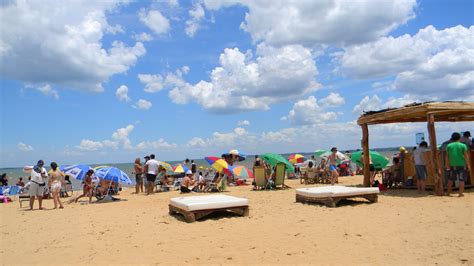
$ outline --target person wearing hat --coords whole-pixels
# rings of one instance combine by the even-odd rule
[[[33,210],[34,203],[36,196],[38,199],[39,205],[39,209],[42,210],[42,202],[43,196],[45,189],[46,184],[46,180],[48,176],[46,169],[44,168],[44,164],[43,160],[39,160],[35,166],[33,167],[33,171],[31,171],[31,184],[28,191],[29,192],[30,200],[30,210]]]
[[[194,178],[194,176],[191,170],[188,170],[186,173],[185,177],[184,177],[182,182],[180,188],[181,193],[190,193],[192,190],[193,186],[196,182]]]

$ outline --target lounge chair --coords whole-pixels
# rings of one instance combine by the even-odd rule
[[[267,182],[266,179],[266,174],[265,167],[261,166],[258,166],[254,167],[254,178],[255,186],[258,190],[259,189],[265,188]]]
[[[286,165],[282,163],[278,163],[276,166],[275,173],[275,177],[274,182],[275,182],[274,186],[276,187],[281,186],[281,188],[290,188],[290,187],[284,184],[285,177],[285,173]]]
[[[300,179],[300,184],[303,184],[306,177],[307,168],[305,167],[300,167],[300,175],[299,173]]]
[[[318,178],[320,174],[318,170],[318,169],[314,168],[308,168],[304,175],[302,179],[303,179],[301,183],[308,184],[314,184],[318,182]]]
[[[169,214],[172,215],[176,213],[182,214],[187,222],[190,223],[195,221],[214,212],[221,211],[231,212],[243,216],[249,216],[248,199],[224,195],[207,195],[205,196],[196,196],[172,198],[169,204]]]
[[[372,204],[378,201],[379,188],[364,187],[364,188],[353,187],[337,186],[326,186],[324,187],[318,187],[304,188],[296,189],[296,202],[309,203],[321,203],[329,207],[336,207],[340,200],[344,199],[360,197],[369,200]]]

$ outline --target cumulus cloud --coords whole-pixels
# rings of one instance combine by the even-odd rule
[[[237,122],[238,126],[246,126],[250,125],[250,122],[247,120],[242,120]]]
[[[135,34],[132,36],[133,38],[134,39],[141,42],[145,42],[152,41],[153,39],[153,38],[150,34],[143,32],[139,34]]]
[[[20,142],[17,144],[17,148],[21,151],[25,151],[27,152],[34,151],[34,148],[30,145],[26,144],[22,142]]]
[[[189,12],[189,17],[190,17],[186,22],[186,27],[185,31],[186,33],[189,37],[193,37],[198,30],[200,26],[200,24],[204,18],[205,17],[205,13],[204,9],[200,3],[197,3],[193,5],[193,10],[192,8]]]
[[[161,75],[143,74],[138,74],[138,79],[139,77],[140,82],[146,84],[144,91],[150,93],[154,93],[159,91],[165,88],[164,83],[163,77]]]
[[[109,49],[104,48],[102,42],[104,35],[108,33],[116,33],[120,31],[118,26],[110,26],[107,21],[106,13],[116,9],[123,4],[119,1],[98,1],[94,2],[86,1],[61,2],[49,0],[43,1],[8,1],[0,6],[0,16],[2,20],[0,48],[0,76],[36,85],[48,84],[54,86],[95,91],[103,91],[102,83],[108,80],[113,75],[126,72],[146,51],[141,42],[137,42],[134,46],[127,46],[119,41],[113,41]]]
[[[207,9],[214,10],[238,4],[248,7],[248,11],[245,17],[245,21],[241,24],[241,28],[250,33],[255,42],[263,41],[271,45],[301,44],[312,46],[317,43],[326,44],[348,45],[362,43],[375,40],[379,37],[384,36],[399,26],[404,24],[409,20],[415,17],[416,0],[386,0],[382,2],[374,1],[347,1],[343,0],[327,1],[275,1],[269,2],[265,0],[204,0]]]
[[[133,107],[138,109],[147,110],[151,108],[152,107],[152,103],[148,101],[143,99],[139,99],[135,105],[133,105]]]
[[[125,85],[121,85],[116,91],[115,95],[119,101],[123,101],[127,102],[131,100],[131,99],[128,95],[128,87]]]
[[[138,144],[137,145],[137,149],[140,150],[149,150],[154,149],[152,150],[163,149],[172,149],[177,147],[177,144],[173,143],[169,143],[167,142],[162,138],[158,139],[160,140],[154,141],[147,141],[141,142]]]
[[[390,97],[384,102],[380,97],[376,95],[371,96],[365,96],[353,109],[353,114],[359,115],[367,111],[375,111],[388,108],[395,108],[399,107],[416,102],[420,102],[421,101],[411,95],[407,94],[401,97]]]
[[[160,91],[164,86],[172,88],[168,95],[172,101],[178,104],[186,104],[190,102],[196,102],[205,109],[214,112],[237,112],[253,110],[268,110],[272,104],[297,98],[316,90],[319,86],[314,79],[318,72],[310,50],[300,45],[291,45],[278,48],[271,47],[261,43],[257,48],[255,57],[250,50],[244,53],[237,48],[226,48],[219,58],[220,65],[212,70],[208,81],[202,80],[194,84],[186,83],[181,76],[181,72],[167,76],[164,84],[162,76],[146,76],[149,78],[153,77],[154,83],[149,83],[145,89],[153,87]]]
[[[30,85],[32,84],[27,84],[25,87],[25,88],[34,89],[40,92],[45,95],[53,98],[57,100],[59,99],[59,92],[56,90],[52,89],[51,85],[47,84],[40,86]]]
[[[287,120],[291,123],[297,125],[303,125],[314,124],[323,122],[328,121],[333,121],[337,119],[337,113],[332,111],[327,111],[319,104],[317,99],[313,96],[310,96],[306,99],[297,101],[294,105],[292,109],[287,116],[283,117],[282,116],[282,120]]]
[[[147,11],[143,9],[141,9],[139,13],[139,18],[141,22],[142,22],[154,32],[157,34],[163,34],[168,32],[170,28],[170,24],[168,19],[164,16],[162,14],[159,10],[151,10]]]
[[[95,151],[106,148],[117,149],[121,147],[125,149],[131,149],[132,145],[130,139],[128,138],[129,134],[133,131],[134,125],[130,124],[123,128],[117,129],[112,135],[110,139],[100,141],[96,141],[88,139],[82,139],[80,143],[76,148],[82,151]]]
[[[424,99],[450,99],[474,95],[474,41],[474,25],[468,28],[461,26],[438,30],[432,26],[428,26],[413,36],[406,34],[396,38],[392,37],[384,37],[374,42],[347,48],[340,60],[342,68],[353,77],[364,79],[391,76],[395,76],[394,82],[390,84],[390,88],[406,93],[412,94]]]
[[[330,93],[328,96],[320,100],[322,106],[325,107],[337,107],[341,106],[345,104],[345,99],[338,93]]]

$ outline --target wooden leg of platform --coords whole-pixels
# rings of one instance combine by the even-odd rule
[[[184,217],[186,221],[186,222],[191,223],[196,221],[196,217],[194,213],[188,212],[187,213],[183,213]]]
[[[374,195],[367,195],[363,197],[372,203],[374,203],[378,202],[378,195],[376,194],[372,194]]]

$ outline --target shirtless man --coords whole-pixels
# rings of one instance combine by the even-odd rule
[[[180,189],[181,193],[189,193],[192,191],[192,187],[195,183],[196,182],[194,178],[194,176],[191,170],[188,170],[186,173],[185,177],[183,179]]]
[[[337,163],[338,155],[337,153],[338,151],[336,147],[333,147],[331,150],[332,154],[328,156],[329,164],[329,169],[331,173],[331,185],[334,185],[337,180],[339,176],[337,169]]]

